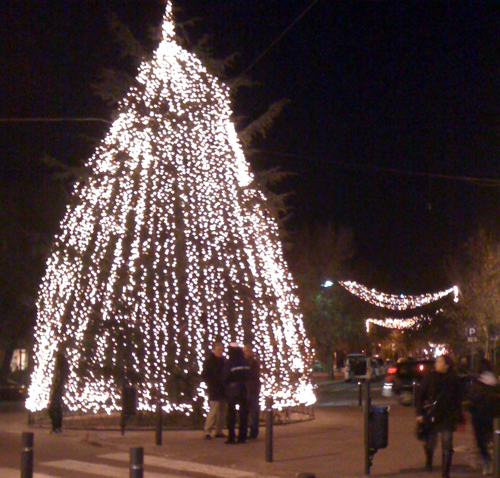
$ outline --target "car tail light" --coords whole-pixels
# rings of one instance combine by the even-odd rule
[[[418,368],[420,372],[423,372],[425,369],[424,365],[422,364],[420,364]]]
[[[387,374],[389,375],[392,374],[396,374],[397,370],[397,368],[395,367],[391,367],[387,370]]]

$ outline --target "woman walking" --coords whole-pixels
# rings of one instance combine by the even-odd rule
[[[453,452],[453,433],[462,419],[462,382],[453,370],[453,363],[450,356],[444,354],[436,359],[434,370],[424,378],[417,402],[417,422],[421,423],[427,421],[429,426],[429,430],[424,443],[424,448],[426,459],[426,471],[432,471],[433,454],[437,443],[438,434],[441,433],[442,461],[442,478],[449,478]]]

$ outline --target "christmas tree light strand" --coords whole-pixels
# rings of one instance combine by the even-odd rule
[[[179,411],[188,415],[199,405],[207,409],[206,385],[200,381],[200,370],[207,351],[215,340],[221,340],[226,347],[233,341],[251,341],[262,365],[262,402],[271,395],[277,409],[316,401],[310,379],[311,347],[305,333],[294,284],[286,266],[276,224],[267,211],[267,199],[257,190],[231,119],[232,113],[228,87],[209,73],[195,56],[181,48],[175,41],[171,2],[167,2],[163,26],[163,37],[151,60],[141,64],[135,83],[121,103],[116,121],[85,166],[91,174],[76,185],[47,265],[38,296],[33,369],[26,406],[31,412],[48,408],[57,352],[65,351],[69,370],[63,401],[68,410],[91,413],[120,411],[123,384],[136,385],[139,410],[154,411],[158,397],[165,412]]]

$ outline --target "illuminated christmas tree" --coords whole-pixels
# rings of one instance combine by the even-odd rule
[[[117,118],[87,164],[88,176],[77,184],[54,245],[40,289],[34,353],[35,364],[26,407],[35,412],[48,407],[56,355],[60,351],[66,352],[69,372],[63,402],[69,410],[93,413],[118,411],[121,407],[121,390],[124,382],[137,386],[138,410],[153,410],[159,395],[165,412],[179,411],[189,415],[197,406],[206,406],[205,384],[198,380],[201,366],[211,342],[252,342],[262,364],[262,400],[271,395],[277,408],[313,403],[315,399],[310,379],[310,347],[305,335],[291,278],[284,261],[276,224],[267,210],[265,197],[256,189],[233,124],[228,87],[209,73],[195,56],[181,48],[175,40],[171,2],[167,3],[162,29],[162,39],[151,60],[141,63],[136,82],[120,105]]]

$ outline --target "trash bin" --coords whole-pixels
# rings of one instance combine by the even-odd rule
[[[370,448],[376,450],[386,448],[388,445],[388,407],[379,407],[373,406],[370,408],[369,427],[369,442]]]
[[[136,414],[137,404],[137,392],[135,387],[131,385],[127,385],[123,387],[122,404],[122,414],[125,416],[132,416]]]

